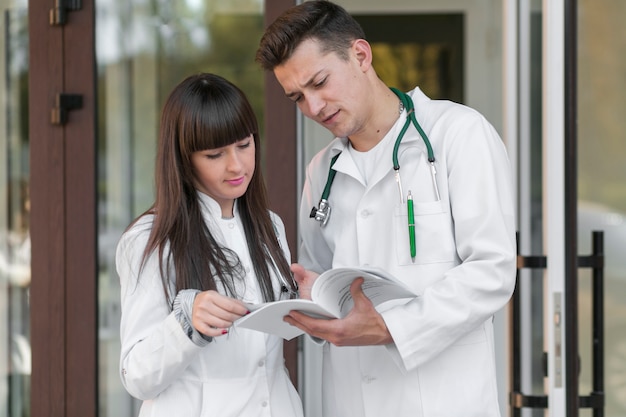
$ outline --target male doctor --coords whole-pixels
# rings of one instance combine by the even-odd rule
[[[383,84],[372,66],[372,51],[360,26],[342,7],[324,0],[305,2],[286,11],[269,26],[261,40],[256,59],[264,69],[273,71],[288,98],[296,102],[303,114],[330,130],[337,137],[313,158],[307,170],[300,215],[301,248],[298,265],[292,266],[304,296],[317,274],[334,267],[367,266],[385,269],[414,290],[418,297],[379,313],[361,291],[359,277],[350,288],[356,304],[347,317],[339,320],[318,320],[295,311],[284,319],[325,343],[323,358],[323,412],[326,417],[424,416],[429,417],[499,417],[492,320],[495,313],[506,305],[514,289],[516,249],[511,171],[503,144],[494,128],[476,111],[456,103],[428,99],[418,87],[406,95]],[[330,212],[320,211],[320,198],[327,187]],[[404,127],[413,112],[429,144],[412,123]],[[335,174],[333,182],[328,181],[331,164]],[[414,225],[414,233],[409,233],[409,224]]]

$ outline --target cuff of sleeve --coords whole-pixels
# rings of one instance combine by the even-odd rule
[[[306,334],[309,339],[310,340],[317,345],[322,346],[326,343],[326,340],[316,337]]]
[[[204,346],[211,342],[213,338],[205,335],[199,332],[193,327],[191,317],[193,307],[193,303],[196,296],[200,291],[191,289],[186,289],[179,292],[174,300],[173,307],[173,311],[176,318],[185,333],[193,343],[199,346]]]
[[[390,308],[380,313],[392,337],[393,342],[385,346],[392,359],[400,372],[405,373],[413,368],[415,365],[407,353],[407,341],[410,331],[401,324],[404,323],[403,317],[406,315],[402,310],[402,308]]]

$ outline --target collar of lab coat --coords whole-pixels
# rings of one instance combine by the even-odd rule
[[[342,153],[332,167],[338,172],[351,176],[365,186],[365,181],[361,174],[348,150],[349,142],[348,138],[344,138],[337,137],[333,142],[328,153],[328,164],[329,168],[333,157],[339,153]],[[374,172],[370,186],[378,182],[393,170],[393,149],[398,136],[407,119],[407,114],[405,109],[389,131],[392,136],[391,140],[386,144],[386,148],[383,153],[383,162],[377,166],[376,171]],[[404,136],[398,149],[399,161],[404,149],[410,146],[419,148],[421,152],[426,153],[427,149],[421,137],[414,126],[411,124]],[[410,93],[421,106],[427,106],[429,99],[417,88]],[[416,114],[425,114],[421,111]]]
[[[214,199],[208,195],[200,191],[196,191],[197,195],[198,196],[204,217],[216,220],[222,218],[222,213],[221,208],[218,202]],[[237,217],[238,204],[238,200],[235,199],[233,210],[234,217]]]

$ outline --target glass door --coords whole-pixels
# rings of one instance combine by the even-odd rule
[[[514,353],[509,356],[509,387],[511,398],[507,403],[511,416],[538,417],[544,415],[545,403],[535,404],[531,407],[519,407],[518,395],[543,398],[544,386],[544,295],[545,291],[544,276],[544,245],[543,232],[544,226],[543,179],[544,175],[543,156],[543,93],[542,89],[543,63],[543,5],[541,0],[506,0],[505,5],[505,49],[506,53],[505,96],[505,135],[508,139],[511,161],[517,168],[518,222],[518,254],[535,259],[536,268],[519,268],[517,285],[511,308],[511,318],[508,330],[510,337],[510,348]]]
[[[626,414],[626,343],[623,336],[626,325],[624,302],[626,269],[624,250],[626,243],[625,161],[626,147],[623,140],[626,130],[623,113],[626,82],[623,76],[626,33],[616,21],[626,10],[620,2],[512,0],[506,2],[518,35],[513,36],[515,79],[513,90],[517,92],[512,126],[517,135],[520,239],[518,248],[528,264],[520,269],[518,284],[521,322],[516,327],[519,362],[512,361],[512,369],[519,365],[517,387],[513,381],[512,415],[543,416],[547,408],[552,416],[572,415],[620,417]],[[574,279],[577,292],[571,295],[577,321],[567,322],[565,294]],[[564,217],[569,203],[574,205],[576,235],[570,237]],[[573,201],[566,203],[564,184],[575,178]],[[576,357],[565,358],[572,352],[568,333],[576,336]],[[576,158],[567,153],[565,141],[573,139]],[[575,259],[574,274],[568,276],[563,265],[569,264]],[[564,248],[571,243],[576,252],[567,259]],[[565,369],[567,361],[574,363],[573,368]],[[600,232],[599,244],[593,233]],[[567,164],[574,169],[566,173]],[[602,272],[594,276],[594,268]],[[572,392],[579,397],[568,398]]]
[[[1,0],[2,19],[0,26],[0,81],[0,130],[0,227],[0,417],[30,416],[30,394],[31,360],[29,298],[30,279],[29,190],[28,90],[28,29],[27,1]]]
[[[578,297],[577,274],[579,259],[576,241],[576,196],[575,157],[577,139],[573,128],[575,117],[567,103],[575,102],[576,89],[566,88],[568,81],[575,78],[575,66],[571,62],[572,26],[564,1],[511,0],[507,2],[509,49],[507,64],[508,95],[516,99],[506,101],[511,110],[507,114],[511,135],[516,137],[519,208],[518,281],[511,308],[511,350],[510,415],[515,416],[575,416],[579,411],[577,360],[578,356],[576,302]]]
[[[579,252],[584,254],[592,252],[592,232],[596,230],[604,232],[604,277],[603,281],[604,309],[604,371],[605,417],[621,417],[626,415],[626,189],[626,121],[623,116],[626,105],[626,29],[619,21],[626,13],[626,2],[606,0],[578,0],[578,42],[577,46],[578,80],[577,132],[578,140],[578,240]],[[579,348],[581,356],[580,393],[586,395],[593,391],[593,347],[597,339],[592,331],[593,279],[589,270],[581,270],[579,276]],[[591,410],[581,411],[581,416],[592,416]]]

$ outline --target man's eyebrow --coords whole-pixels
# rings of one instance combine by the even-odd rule
[[[308,81],[303,85],[303,89],[308,87],[313,84],[314,84],[314,81],[317,77],[322,71],[321,70],[316,73],[312,75]],[[299,94],[301,94],[301,91],[297,91],[293,92],[285,92],[285,94],[287,98],[291,98]]]

